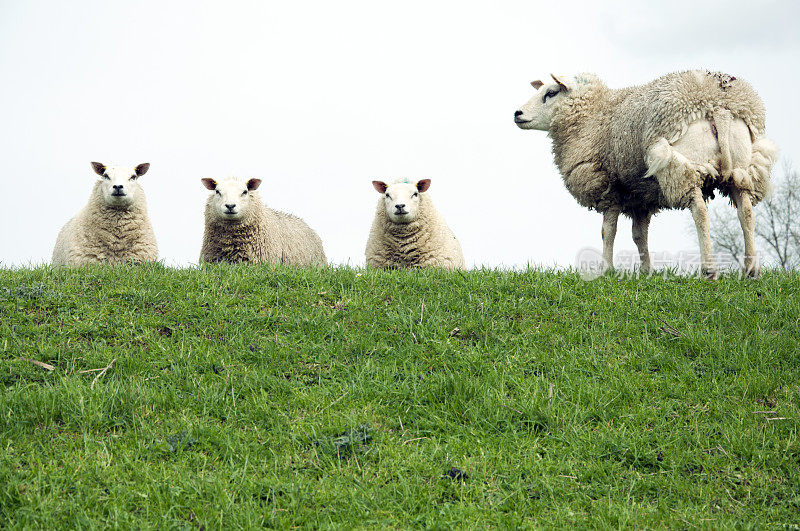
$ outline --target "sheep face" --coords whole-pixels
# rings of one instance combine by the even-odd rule
[[[574,78],[566,76],[556,76],[552,75],[554,82],[546,84],[539,80],[530,83],[537,90],[536,94],[514,114],[514,121],[520,129],[530,129],[548,131],[554,109],[558,103],[563,100],[567,93],[576,88],[576,82]]]
[[[258,179],[251,179],[245,182],[232,178],[219,182],[209,178],[205,178],[200,180],[207,189],[214,191],[214,194],[210,197],[211,213],[218,220],[233,222],[241,220],[246,216],[251,204],[251,192],[257,189],[262,181]]]
[[[140,192],[140,187],[137,181],[139,177],[145,174],[149,168],[149,163],[140,164],[133,168],[118,166],[107,166],[101,163],[96,162],[92,162],[92,166],[95,172],[99,177],[103,198],[106,204],[111,207],[124,208],[132,204],[136,194]]]
[[[419,210],[420,194],[426,192],[430,185],[430,179],[424,179],[414,183],[408,181],[396,182],[389,185],[381,181],[373,181],[374,188],[380,193],[384,195],[384,204],[386,213],[389,219],[395,223],[409,223],[413,221],[417,218]]]

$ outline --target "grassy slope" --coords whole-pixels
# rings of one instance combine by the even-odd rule
[[[322,526],[448,526],[464,521],[476,526],[580,525],[699,526],[800,522],[800,441],[798,437],[800,276],[771,274],[759,281],[728,279],[712,282],[674,277],[583,282],[574,274],[529,271],[521,273],[324,270],[294,270],[228,266],[176,271],[159,267],[0,271],[0,520],[15,525],[233,526],[314,524]],[[116,357],[117,363],[91,388],[95,374],[78,371],[104,367]],[[52,372],[18,359],[24,355],[56,366]],[[444,474],[455,466],[468,476],[452,479]]]

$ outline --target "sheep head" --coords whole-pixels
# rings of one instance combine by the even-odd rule
[[[234,178],[229,178],[221,182],[208,178],[204,178],[200,180],[205,187],[214,192],[209,198],[210,213],[215,219],[224,221],[233,222],[241,220],[246,217],[252,204],[251,192],[256,190],[261,184],[261,179],[251,179],[245,182]]]
[[[576,89],[579,84],[575,77],[569,76],[556,76],[552,74],[553,82],[546,83],[540,80],[533,81],[531,84],[537,93],[514,114],[514,121],[520,129],[530,129],[548,131],[554,109],[563,98]]]
[[[101,189],[105,203],[110,207],[123,208],[128,206],[133,203],[136,194],[141,190],[137,180],[149,170],[149,163],[143,163],[134,167],[110,166],[97,162],[91,162],[92,166],[95,172],[99,177]]]
[[[430,186],[431,179],[423,179],[416,182],[411,182],[405,179],[402,179],[388,185],[382,181],[372,181],[373,186],[379,193],[383,194],[384,207],[388,218],[395,223],[409,223],[413,221],[417,218],[419,212],[420,194],[426,192]]]

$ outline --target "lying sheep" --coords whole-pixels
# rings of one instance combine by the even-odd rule
[[[97,162],[92,162],[93,169],[100,179],[96,182],[87,205],[63,227],[58,236],[52,256],[52,264],[75,266],[93,263],[147,262],[158,260],[158,251],[155,236],[147,213],[145,195],[137,180],[149,170],[149,163],[144,163],[132,168],[105,165]]]
[[[552,76],[555,83],[532,82],[537,94],[514,115],[519,128],[548,131],[553,143],[554,158],[567,188],[580,204],[603,213],[603,258],[611,268],[617,221],[620,212],[633,218],[633,237],[641,257],[641,271],[651,270],[647,239],[650,217],[663,208],[691,209],[699,239],[703,271],[713,279],[717,274],[712,255],[706,200],[718,190],[736,205],[745,240],[745,271],[754,277],[759,274],[754,238],[754,218],[752,209],[770,190],[770,171],[777,153],[776,145],[764,137],[765,109],[758,95],[745,81],[718,72],[688,71],[668,74],[646,85],[615,90],[609,89],[594,75],[584,74],[573,77]]]
[[[414,183],[401,179],[389,185],[381,181],[373,181],[374,188],[384,196],[378,203],[366,248],[366,263],[367,267],[386,268],[423,267],[440,267],[450,269],[464,269],[464,260],[460,244],[439,213],[426,193],[431,183],[430,179],[424,179]]]
[[[206,262],[236,262],[269,263],[274,265],[317,266],[322,267],[327,264],[320,237],[301,219],[286,213],[275,211],[264,205],[256,191],[261,183],[260,179],[250,179],[245,183],[237,179],[230,178],[220,182],[205,177],[202,182],[207,189],[214,191],[208,198],[205,210],[205,230],[200,259]]]

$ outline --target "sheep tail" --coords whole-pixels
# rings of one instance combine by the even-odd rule
[[[713,113],[713,123],[717,138],[720,150],[720,174],[722,178],[726,180],[732,177],[733,166],[733,156],[730,145],[730,132],[733,119],[732,115],[728,109],[716,109]]]
[[[731,128],[733,121],[733,114],[727,109],[719,108],[714,110],[713,115],[713,129],[716,134],[720,150],[720,176],[723,181],[732,180],[735,186],[740,189],[752,189],[753,185],[752,181],[746,169],[735,167],[731,145]]]

